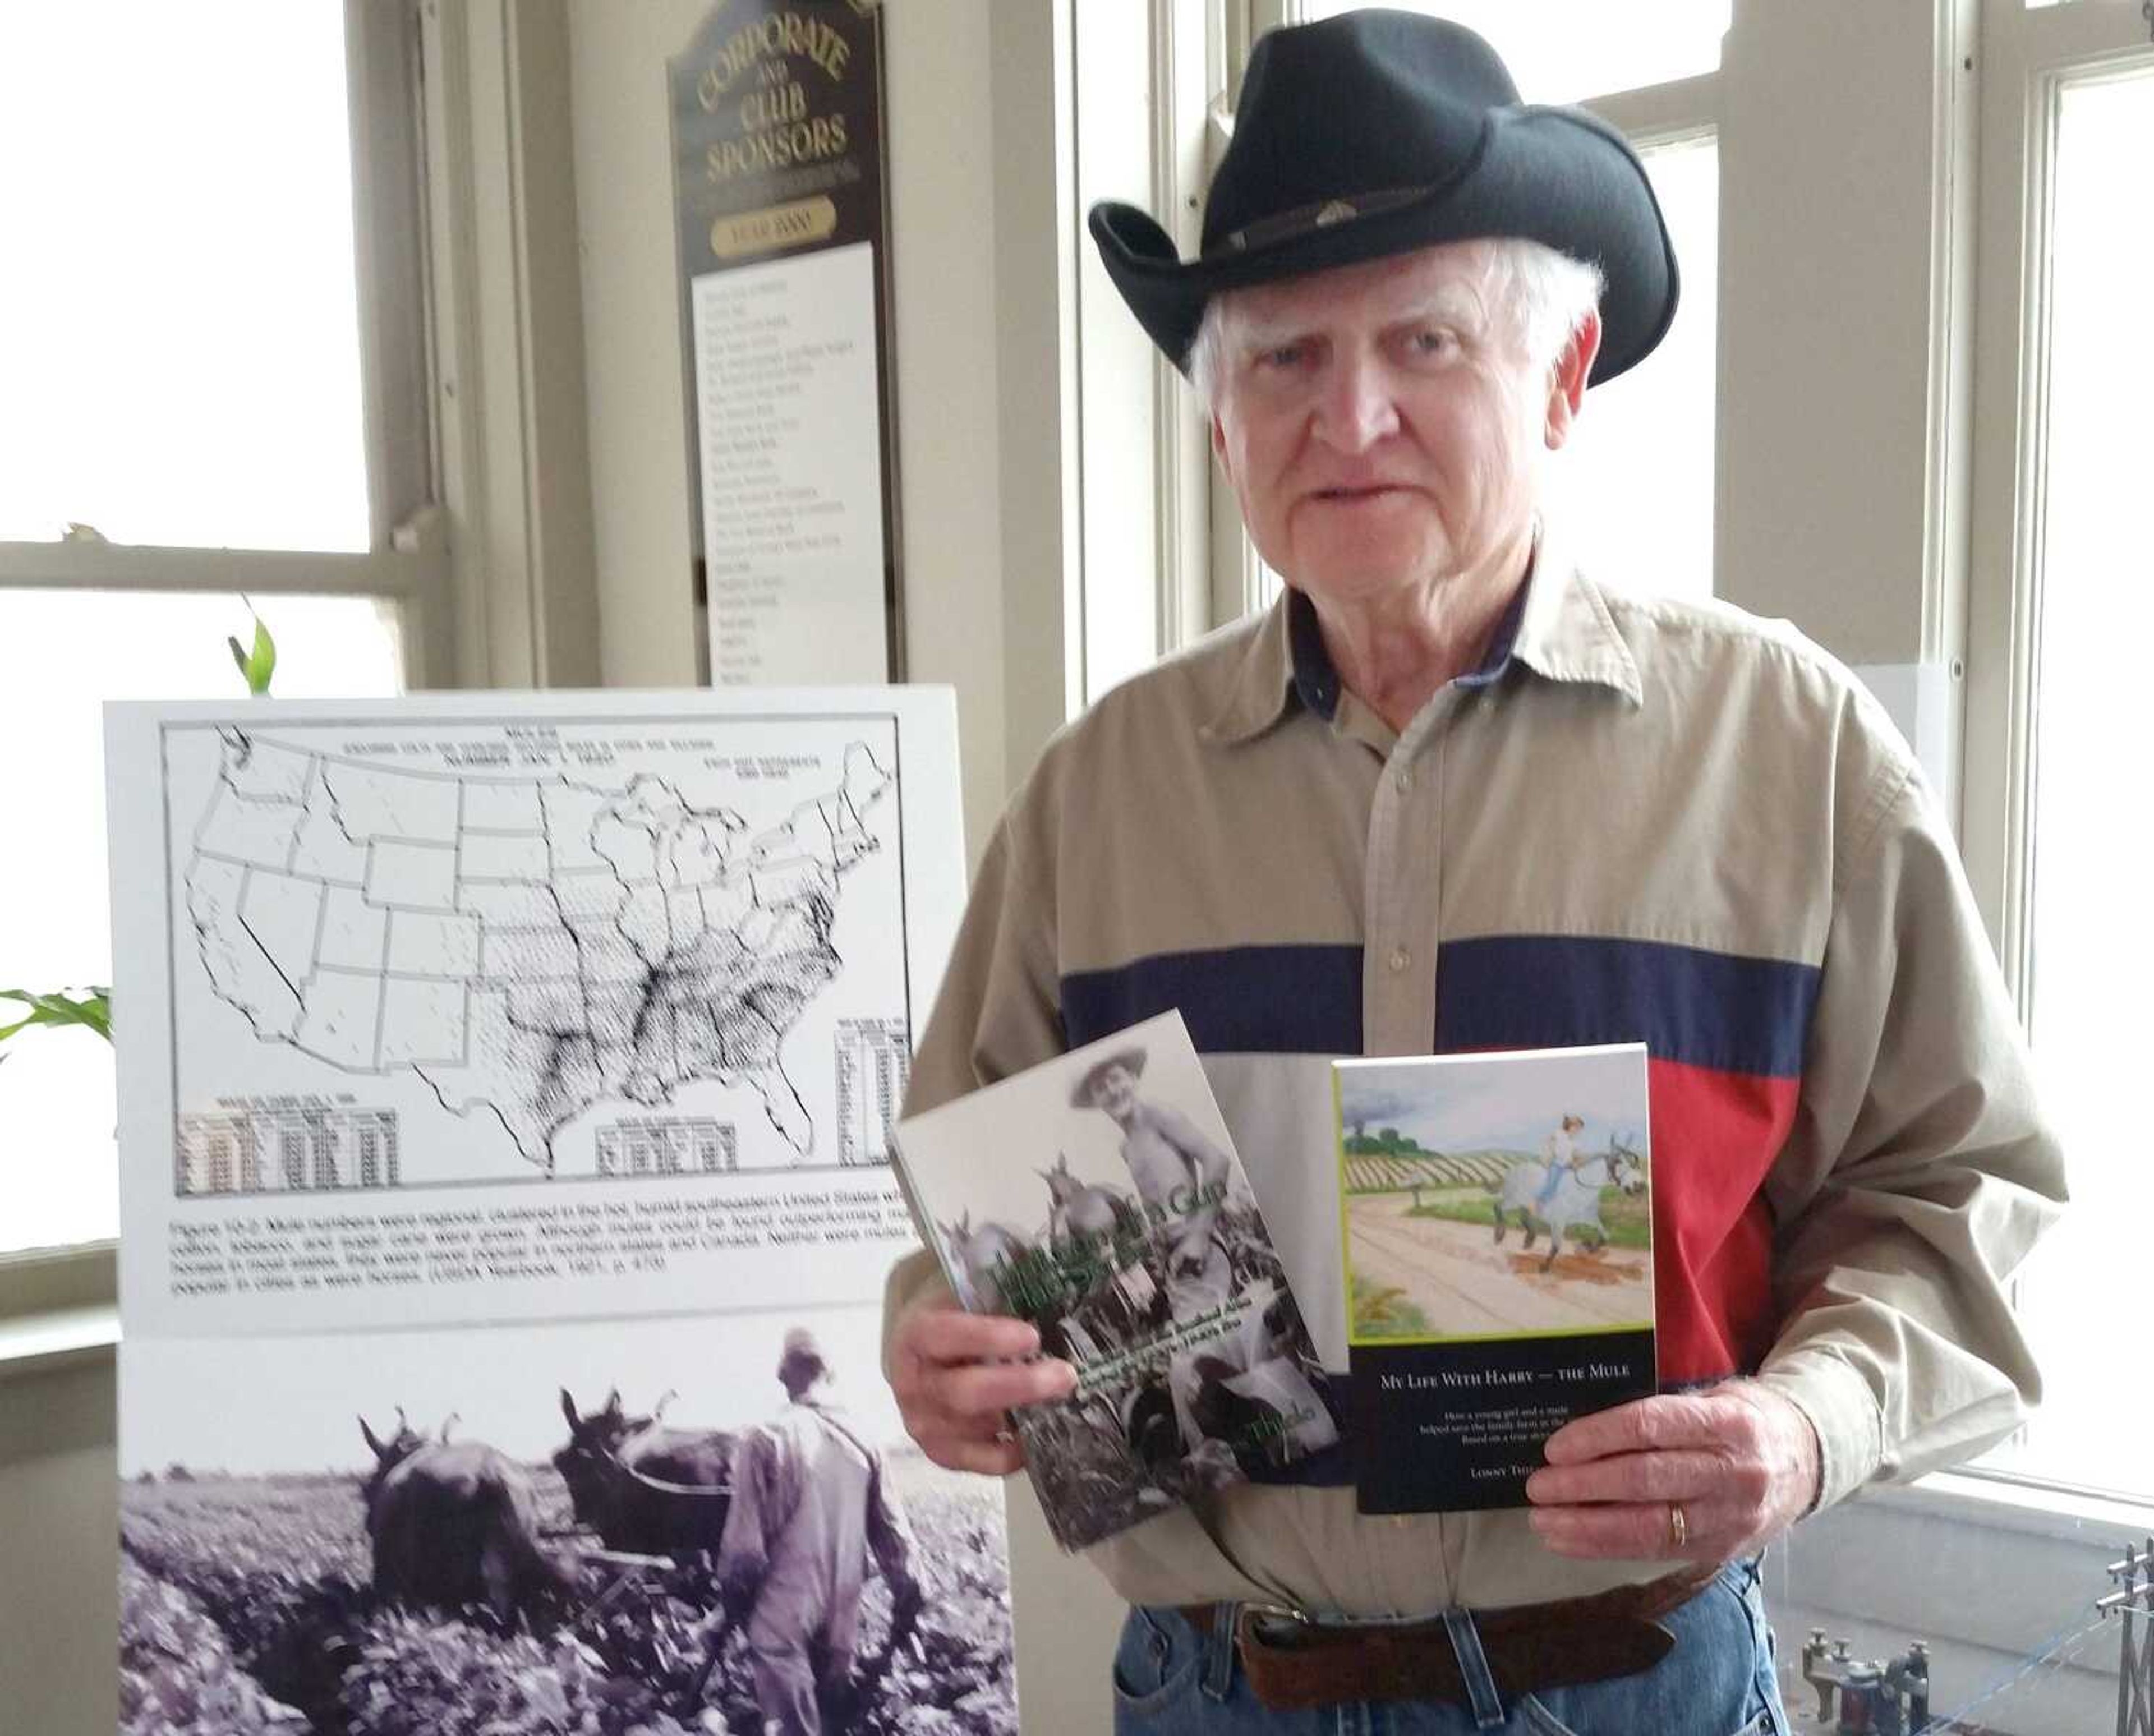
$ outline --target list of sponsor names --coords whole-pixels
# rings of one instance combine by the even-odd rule
[[[880,681],[886,678],[880,415],[874,322],[872,248],[865,243],[704,275],[692,285],[705,550],[713,679],[717,684],[781,682]]]

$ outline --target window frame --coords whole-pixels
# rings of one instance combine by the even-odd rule
[[[2137,0],[2078,0],[2029,9],[2019,0],[1983,0],[1981,202],[1975,283],[1978,355],[1961,843],[1971,884],[2023,1022],[2031,1011],[2032,830],[2047,411],[2048,262],[2059,105],[2063,86],[2091,74],[2154,69],[2154,29]]]
[[[449,678],[451,563],[437,488],[426,313],[422,145],[418,128],[416,15],[403,8],[345,0],[345,75],[350,115],[353,217],[370,548],[363,552],[186,547],[95,541],[0,542],[0,590],[54,590],[78,592],[242,592],[262,602],[299,594],[371,599],[394,605],[406,686],[436,685]],[[109,1340],[102,1320],[83,1315],[112,1305],[115,1239],[102,1238],[0,1256],[0,1367],[16,1372],[48,1366],[55,1345],[93,1349]]]
[[[405,688],[596,687],[600,670],[565,13],[500,0],[344,0],[370,547],[359,553],[0,540],[0,589],[242,592],[258,600],[300,594],[371,598],[396,605]],[[45,1335],[77,1308],[79,1285],[109,1299],[114,1241],[104,1239],[0,1255],[0,1368],[22,1360],[27,1330]]]
[[[2048,453],[2050,265],[2058,140],[2065,88],[2091,79],[2154,74],[2154,18],[2137,0],[2076,0],[2029,8],[2022,0],[1981,0],[1980,207],[1971,273],[1977,333],[1966,650],[1966,705],[1961,756],[1960,847],[1974,896],[2022,1024],[2030,1028],[2034,987],[2034,788],[2039,774],[2039,722]],[[2111,1502],[2121,1524],[2154,1509],[2154,1488],[2115,1499],[2019,1467],[1973,1463],[1959,1473],[2030,1507]]]
[[[351,115],[352,195],[370,545],[363,554],[253,549],[204,549],[96,542],[0,542],[0,589],[240,592],[266,598],[296,594],[371,597],[396,605],[407,685],[436,685],[451,672],[444,665],[450,574],[446,535],[439,513],[426,311],[423,166],[414,17],[405,8],[345,0],[346,83]]]
[[[1105,625],[1110,591],[1120,630],[1141,622],[1146,642],[1139,666],[1195,639],[1215,624],[1207,514],[1212,483],[1205,417],[1173,366],[1136,331],[1082,227],[1089,208],[1103,197],[1131,198],[1158,214],[1185,255],[1198,248],[1202,192],[1216,161],[1211,98],[1228,64],[1223,33],[1239,0],[1146,0],[1142,8],[1069,7],[1069,100],[1074,115],[1069,242],[1077,332],[1074,364],[1075,520],[1071,715],[1130,670],[1129,643],[1116,644]],[[1141,55],[1146,76],[1132,81],[1122,69]]]

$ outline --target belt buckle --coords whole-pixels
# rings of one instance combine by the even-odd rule
[[[1275,1603],[1244,1603],[1240,1606],[1235,1626],[1238,1646],[1253,1639],[1259,1645],[1293,1650],[1302,1636],[1321,1631],[1322,1626],[1309,1611],[1297,1606]],[[1278,1624],[1268,1630],[1259,1623]]]

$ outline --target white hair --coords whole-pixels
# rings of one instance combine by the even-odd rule
[[[1485,285],[1492,302],[1508,311],[1529,361],[1536,371],[1552,370],[1585,320],[1598,309],[1605,280],[1599,268],[1529,238],[1505,237],[1484,241],[1487,275]],[[1217,408],[1226,356],[1226,325],[1234,293],[1228,290],[1211,297],[1189,354],[1189,377],[1207,411]]]

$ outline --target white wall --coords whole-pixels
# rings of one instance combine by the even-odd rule
[[[115,1725],[117,1476],[111,1363],[101,1358],[94,1363],[13,1379],[0,1375],[0,1731],[9,1736],[110,1736]]]
[[[1065,712],[1064,568],[1068,558],[1065,350],[1055,290],[1073,245],[1053,94],[1060,22],[1047,0],[890,0],[886,12],[887,116],[906,635],[911,680],[952,683],[958,697],[968,843],[976,859],[1011,784]],[[692,682],[701,623],[692,605],[683,404],[665,97],[665,59],[689,40],[704,0],[648,0],[633,8],[572,7],[569,15],[595,521],[607,684]],[[1077,1735],[1109,1728],[1108,1663],[1122,1610],[1090,1569],[1059,1556],[1021,1478],[1010,1488],[1021,1699],[1025,1728]]]
[[[967,831],[977,854],[1013,771],[1006,690],[1001,401],[998,396],[997,195],[991,54],[997,32],[1047,16],[1032,0],[1006,0],[995,20],[985,0],[893,0],[886,13],[890,191],[906,634],[911,679],[956,686],[965,760]],[[676,302],[665,69],[707,9],[704,0],[649,0],[633,8],[572,7],[569,16],[592,475],[605,684],[635,686],[693,683],[702,625],[692,601],[683,372]],[[1027,592],[1059,617],[1058,575],[1044,569],[1027,574]]]

